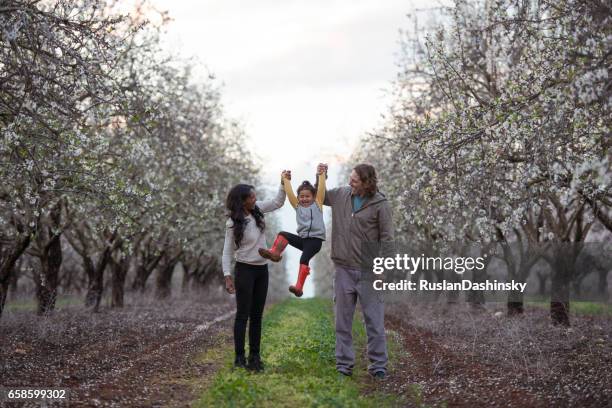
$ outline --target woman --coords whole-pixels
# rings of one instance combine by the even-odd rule
[[[290,172],[284,170],[281,175],[281,185],[276,196],[273,200],[257,201],[256,195],[253,185],[239,184],[233,187],[228,194],[226,204],[228,215],[222,261],[222,266],[225,278],[226,289],[229,294],[235,293],[237,307],[234,328],[235,358],[234,366],[259,371],[264,370],[260,355],[261,321],[268,288],[268,275],[267,260],[259,255],[258,248],[266,246],[264,213],[273,211],[281,207],[284,203],[286,196],[282,183],[282,178],[286,176],[290,179]],[[249,327],[249,353],[248,364],[245,356],[245,339],[247,320],[250,320]],[[231,265],[232,259],[236,259],[235,270],[235,281],[231,274]]]

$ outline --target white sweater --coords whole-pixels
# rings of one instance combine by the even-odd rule
[[[256,265],[262,265],[267,264],[267,260],[259,255],[258,249],[267,247],[265,236],[265,230],[261,231],[257,226],[253,216],[250,214],[244,218],[248,221],[245,227],[243,238],[238,249],[235,248],[234,240],[233,221],[229,218],[227,219],[224,245],[222,259],[222,267],[224,276],[231,275],[231,264],[233,259],[239,262]],[[255,203],[263,213],[271,212],[281,207],[285,202],[286,194],[281,184],[276,197],[272,200],[258,201]]]

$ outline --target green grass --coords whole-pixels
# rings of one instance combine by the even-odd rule
[[[5,305],[5,311],[37,311],[37,300],[33,297],[29,299],[22,299],[11,301],[7,301]],[[64,296],[59,296],[56,301],[56,308],[60,309],[65,307],[74,305],[83,304],[84,300],[85,299],[70,295]]]
[[[573,313],[581,315],[612,315],[612,305],[607,303],[596,302],[582,301],[570,301],[570,313]],[[526,304],[538,307],[546,308],[550,307],[550,301],[527,301]]]
[[[365,369],[367,365],[362,350],[365,346],[365,330],[357,314],[354,326],[354,337],[357,360],[352,378],[340,377],[335,368],[335,336],[332,305],[330,301],[318,299],[292,299],[274,306],[265,316],[262,339],[262,358],[266,366],[265,373],[251,373],[242,369],[232,370],[233,350],[228,346],[221,355],[209,352],[200,358],[206,360],[224,359],[223,367],[211,382],[208,389],[197,403],[198,407],[218,406],[229,407],[304,407],[383,407],[400,405],[397,396],[374,392],[363,395],[363,389],[368,375]],[[391,356],[397,348],[389,347]]]

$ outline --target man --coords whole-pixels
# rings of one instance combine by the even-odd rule
[[[335,265],[334,288],[334,304],[336,339],[336,367],[338,372],[347,376],[352,374],[355,356],[352,339],[352,322],[358,298],[363,312],[367,336],[367,352],[369,360],[368,372],[376,378],[384,380],[388,360],[384,324],[384,304],[380,295],[373,289],[371,279],[367,279],[368,271],[363,270],[363,243],[390,243],[394,238],[391,207],[385,196],[377,191],[377,179],[374,167],[367,164],[359,164],[351,172],[348,186],[326,190],[324,204],[332,207],[332,246],[331,257]],[[327,171],[327,164],[320,163],[316,172]]]

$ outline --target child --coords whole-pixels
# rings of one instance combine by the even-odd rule
[[[310,259],[320,251],[322,243],[325,239],[325,227],[322,209],[325,192],[325,175],[322,170],[318,175],[318,190],[308,181],[304,181],[297,189],[297,199],[290,184],[290,175],[283,177],[283,185],[291,205],[296,209],[297,235],[283,231],[278,234],[271,249],[260,248],[258,254],[277,263],[281,258],[281,254],[288,244],[302,251],[297,284],[289,286],[289,291],[293,293],[298,297],[302,296],[304,283],[310,271],[309,264]]]

